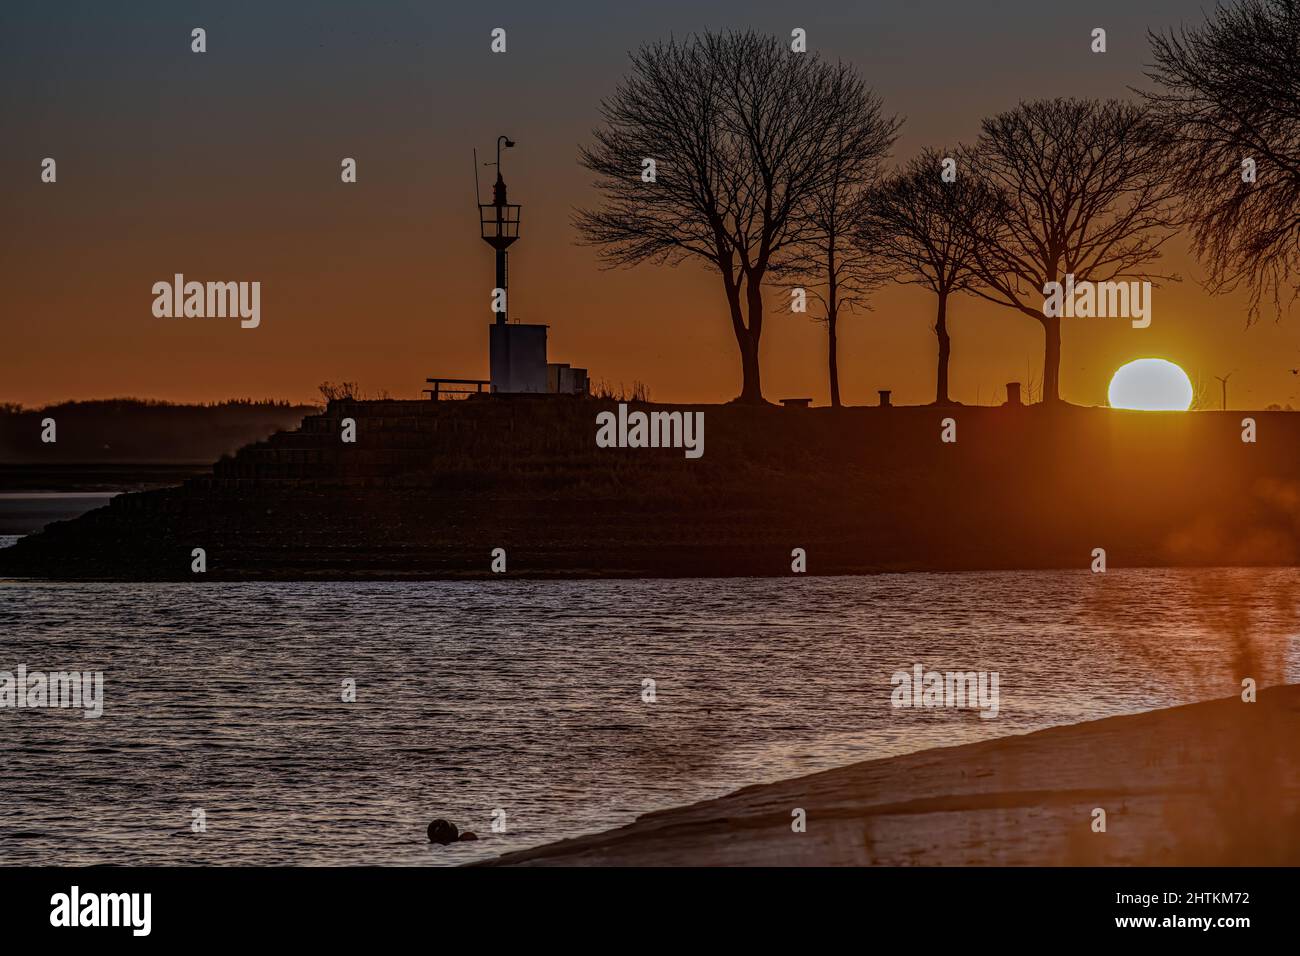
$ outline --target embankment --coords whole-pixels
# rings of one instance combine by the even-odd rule
[[[1243,413],[1146,413],[1074,408],[913,407],[827,409],[673,406],[705,413],[705,455],[692,461],[680,449],[596,447],[596,414],[613,403],[562,397],[518,397],[456,402],[399,401],[335,402],[294,429],[242,448],[179,487],[117,496],[110,506],[52,526],[0,552],[0,574],[66,578],[191,580],[191,550],[206,551],[206,580],[488,577],[492,550],[504,548],[509,576],[781,575],[791,573],[792,549],[805,549],[808,573],[1089,566],[1094,548],[1105,548],[1110,566],[1295,565],[1300,554],[1300,414],[1256,412],[1257,442],[1241,441]],[[940,441],[944,418],[955,420],[956,442]],[[356,443],[342,442],[343,419],[355,421]]]

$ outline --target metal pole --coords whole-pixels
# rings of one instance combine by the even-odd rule
[[[503,290],[504,295],[503,308],[497,314],[496,320],[497,324],[506,324],[507,320],[508,299],[507,284],[507,252],[499,247],[496,251],[496,287]]]
[[[507,189],[501,174],[499,162],[501,138],[498,138],[498,175],[494,190],[494,200],[496,219],[496,236],[499,240],[507,233]],[[496,250],[496,287],[503,290],[504,301],[502,310],[497,313],[497,324],[507,324],[509,299],[508,292],[507,255],[504,243],[500,243]]]
[[[1226,411],[1226,404],[1227,384],[1228,380],[1235,371],[1234,369],[1233,372],[1229,372],[1226,376],[1215,376],[1221,382],[1222,390],[1221,409]]]

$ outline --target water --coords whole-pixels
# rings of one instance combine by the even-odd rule
[[[59,584],[0,581],[0,670],[104,670],[106,703],[99,720],[68,710],[0,709],[0,864],[448,864],[625,824],[641,813],[847,763],[1237,692],[1242,667],[1265,684],[1300,679],[1300,654],[1293,619],[1300,572],[1111,570],[816,578],[576,582],[167,584]],[[999,671],[1000,716],[986,721],[969,711],[891,709],[890,674],[918,662],[939,669]],[[477,831],[482,841],[434,849],[424,829],[438,815]],[[506,810],[507,833],[491,833],[492,813]],[[357,702],[341,702],[343,680],[356,680]],[[195,808],[206,813],[206,833],[191,832]],[[645,678],[656,680],[656,702],[641,700]]]
[[[0,492],[0,546],[5,546],[4,539],[20,535],[37,531],[52,522],[71,519],[108,503],[118,492]]]

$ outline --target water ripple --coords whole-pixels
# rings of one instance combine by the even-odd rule
[[[1070,572],[891,575],[853,578],[448,583],[68,584],[0,581],[0,668],[104,670],[105,716],[90,721],[69,710],[0,710],[0,862],[7,864],[443,864],[460,862],[626,823],[637,814],[854,761],[1234,693],[1246,660],[1261,684],[1300,677],[1293,618],[1297,571],[1114,571],[1104,576]],[[890,674],[918,662],[936,668],[1000,672],[1000,717],[983,721],[969,711],[891,709]],[[481,841],[431,849],[423,831],[436,815],[478,832]],[[496,808],[506,810],[507,833],[491,832]],[[357,683],[356,703],[340,701],[346,678]],[[641,701],[644,678],[656,681],[656,702]],[[195,808],[206,812],[206,833],[190,830]]]

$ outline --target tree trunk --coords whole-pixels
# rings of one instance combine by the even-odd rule
[[[829,366],[830,400],[832,407],[841,407],[841,401],[838,377],[837,357],[836,310],[830,308],[827,315],[828,329],[828,354]]]
[[[746,291],[746,300],[748,315],[747,324],[739,318],[738,286],[737,299],[733,306],[733,323],[741,353],[742,367],[742,390],[736,401],[749,404],[763,404],[759,359],[759,347],[763,316],[763,304],[761,294],[761,279],[752,275],[747,278]]]
[[[742,364],[742,390],[736,401],[740,403],[755,404],[763,403],[758,355],[758,341],[751,331],[746,329],[738,333]]]
[[[1042,399],[1044,403],[1053,404],[1060,402],[1059,378],[1061,350],[1060,316],[1044,316],[1045,343],[1042,390]]]
[[[841,406],[841,402],[838,375],[837,346],[838,292],[836,278],[834,253],[832,248],[828,260],[828,284],[827,313],[829,382],[831,406],[837,408]]]
[[[936,404],[941,405],[949,404],[949,377],[950,339],[946,324],[946,312],[947,290],[938,293],[938,303],[935,329],[938,340],[938,356],[936,386]]]

